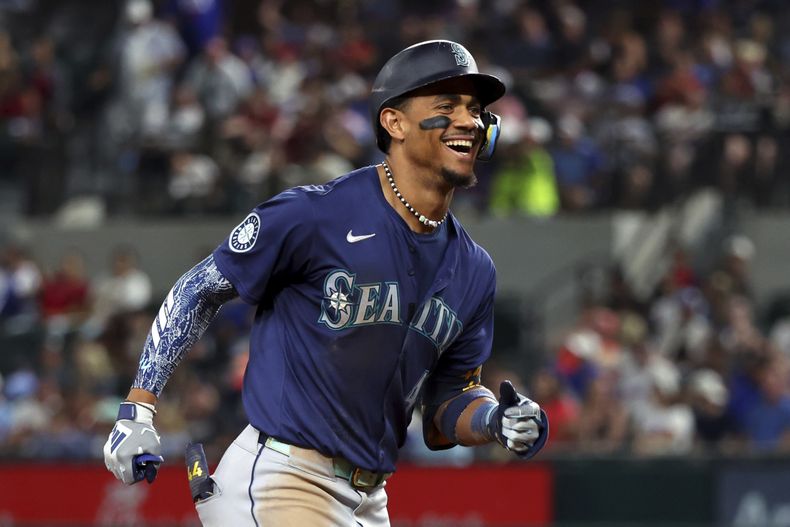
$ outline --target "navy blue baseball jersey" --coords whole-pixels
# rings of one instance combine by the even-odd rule
[[[456,385],[458,394],[491,352],[495,269],[489,255],[471,239],[452,214],[436,232],[427,236],[414,233],[385,199],[375,167],[365,167],[323,185],[293,188],[256,207],[214,252],[216,264],[246,302],[258,306],[250,341],[251,351],[244,382],[243,401],[251,424],[270,436],[295,445],[312,448],[330,456],[343,456],[361,468],[381,472],[394,472],[398,448],[402,446],[413,409],[426,385]],[[424,393],[448,393],[434,388]]]

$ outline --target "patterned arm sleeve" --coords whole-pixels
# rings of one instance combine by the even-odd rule
[[[238,296],[234,287],[216,266],[213,255],[210,255],[182,276],[175,284],[166,297],[152,325],[144,346],[133,388],[139,388],[152,392],[158,397],[177,366],[191,347],[203,334],[218,312],[222,304]]]

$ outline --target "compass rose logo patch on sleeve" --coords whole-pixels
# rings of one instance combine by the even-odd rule
[[[229,238],[229,248],[234,252],[239,253],[243,253],[252,249],[257,239],[260,230],[261,222],[257,213],[253,212],[248,215],[232,232]]]

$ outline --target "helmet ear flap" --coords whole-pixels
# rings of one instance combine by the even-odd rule
[[[501,119],[498,115],[488,111],[481,112],[481,118],[484,128],[484,138],[476,158],[481,161],[489,161],[493,156],[500,133],[501,129]]]

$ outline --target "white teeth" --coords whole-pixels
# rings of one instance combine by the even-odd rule
[[[471,140],[451,140],[444,142],[449,146],[455,146],[471,148],[473,143]]]

